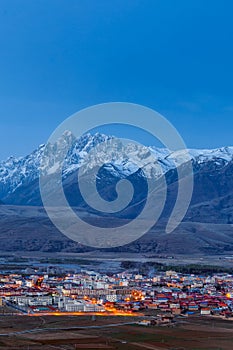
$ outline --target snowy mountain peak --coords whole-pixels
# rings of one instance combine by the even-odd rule
[[[56,144],[48,145],[53,148],[54,157],[51,161],[52,163],[45,165],[52,171],[56,171],[59,159],[59,154],[56,154],[56,150],[61,149],[64,142],[70,146],[69,150],[62,165],[63,172],[63,176],[66,177],[85,164],[87,170],[96,166],[97,162],[101,164],[106,164],[106,169],[113,173],[115,172],[127,176],[135,172],[140,168],[140,164],[143,162],[144,166],[143,170],[146,176],[151,177],[157,176],[161,174],[157,164],[164,173],[187,161],[187,156],[184,151],[172,152],[169,149],[141,146],[135,143],[125,145],[120,141],[112,136],[97,133],[93,135],[89,133],[84,135],[77,140],[70,131],[65,131]],[[46,146],[42,144],[30,154],[25,157],[16,158],[10,156],[6,161],[0,162],[0,199],[3,199],[8,195],[16,190],[22,184],[26,185],[38,178],[44,151]],[[214,162],[224,165],[233,160],[233,147],[224,147],[210,150],[206,149],[197,150],[190,148],[189,153],[193,163],[200,164],[208,162]],[[98,152],[92,152],[97,145],[106,144],[110,142],[115,145],[110,158],[107,154],[106,148],[98,148]],[[88,156],[88,162],[86,161]]]

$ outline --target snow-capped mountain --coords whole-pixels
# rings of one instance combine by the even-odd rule
[[[70,132],[65,132],[62,138],[55,144],[46,146],[42,145],[29,155],[25,157],[17,158],[12,157],[0,163],[0,223],[1,247],[6,251],[14,251],[33,250],[55,252],[59,251],[70,252],[81,252],[85,248],[67,238],[55,229],[42,207],[39,185],[39,171],[48,175],[48,184],[53,183],[53,175],[62,168],[63,188],[68,202],[79,215],[90,223],[94,222],[101,227],[119,226],[136,217],[143,207],[147,192],[146,177],[158,178],[161,174],[165,174],[167,185],[167,198],[163,212],[158,223],[145,238],[121,249],[127,252],[147,252],[161,254],[219,254],[233,252],[233,147],[227,147],[211,150],[189,150],[189,155],[192,161],[194,172],[194,188],[192,200],[184,220],[172,235],[165,234],[166,224],[177,197],[178,188],[176,166],[186,169],[187,154],[183,151],[173,152],[167,149],[141,146],[135,143],[125,144],[113,137],[100,134],[91,135],[87,134],[76,140]],[[116,183],[123,178],[128,178],[131,182],[135,191],[133,199],[125,209],[115,215],[96,212],[84,201],[79,191],[77,173],[78,168],[84,170],[84,180],[88,183],[93,180],[91,171],[103,165],[95,178],[99,194],[105,199],[111,201],[116,197]],[[55,197],[54,204],[58,205],[60,199]],[[111,157],[107,154],[111,144]],[[43,158],[49,150],[50,156]],[[64,151],[69,144],[69,152]]]
[[[30,183],[39,177],[39,172],[41,167],[41,163],[45,149],[45,145],[42,144],[30,154],[25,157],[16,158],[12,157],[8,158],[6,161],[0,162],[0,198],[3,198],[12,193],[19,187]],[[97,134],[93,136],[89,135],[85,135],[77,141],[70,133],[67,132],[63,134],[62,142],[69,142],[72,146],[67,155],[64,165],[64,175],[73,172],[81,164],[84,157],[95,145],[108,139],[108,136]]]
[[[125,144],[113,137],[97,133],[95,135],[87,134],[77,140],[68,130],[54,145],[49,145],[52,156],[49,157],[49,163],[45,165],[42,161],[46,145],[41,145],[34,151],[25,157],[17,158],[11,157],[0,163],[0,200],[4,200],[22,186],[26,187],[38,178],[40,170],[46,170],[48,174],[55,172],[60,165],[61,167],[60,153],[63,148],[61,145],[69,145],[69,149],[62,165],[63,180],[83,166],[86,173],[98,165],[105,165],[105,169],[113,176],[123,178],[133,174],[142,168],[144,175],[149,178],[160,176],[179,166],[187,161],[187,154],[183,151],[172,152],[168,149],[142,146],[136,143],[129,144]],[[200,150],[190,149],[189,154],[195,167],[200,166],[209,162],[213,162],[216,167],[222,167],[233,160],[233,147],[224,147],[219,149],[207,150]],[[111,146],[111,154],[109,157],[107,151]]]

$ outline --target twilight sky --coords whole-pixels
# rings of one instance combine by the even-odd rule
[[[0,160],[12,155],[26,155],[40,144],[45,142],[57,125],[70,115],[84,107],[103,102],[122,101],[142,104],[155,109],[171,121],[181,134],[189,147],[210,148],[233,144],[233,23],[232,18],[233,4],[231,0],[108,0],[0,0]],[[151,142],[145,138],[145,145]]]

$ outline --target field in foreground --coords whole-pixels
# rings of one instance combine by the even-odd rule
[[[64,349],[68,350],[77,349],[113,349],[132,350],[149,349],[160,350],[164,349],[183,350],[232,350],[233,338],[233,322],[225,320],[209,318],[191,318],[178,320],[176,324],[172,326],[156,327],[144,327],[129,323],[138,320],[137,318],[119,317],[97,317],[95,321],[89,316],[71,317],[63,316],[57,317],[51,316],[40,317],[18,316],[6,316],[0,318],[0,349],[29,349],[33,350],[42,349]]]

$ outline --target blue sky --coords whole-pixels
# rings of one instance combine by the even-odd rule
[[[232,20],[233,2],[226,0],[219,1],[213,0],[116,0],[0,0],[0,160],[10,155],[25,155],[47,140],[51,132],[67,117],[82,108],[98,103],[114,101],[126,101],[145,105],[155,109],[161,113],[177,127],[189,147],[216,147],[233,144],[232,136],[233,124],[233,24]]]

